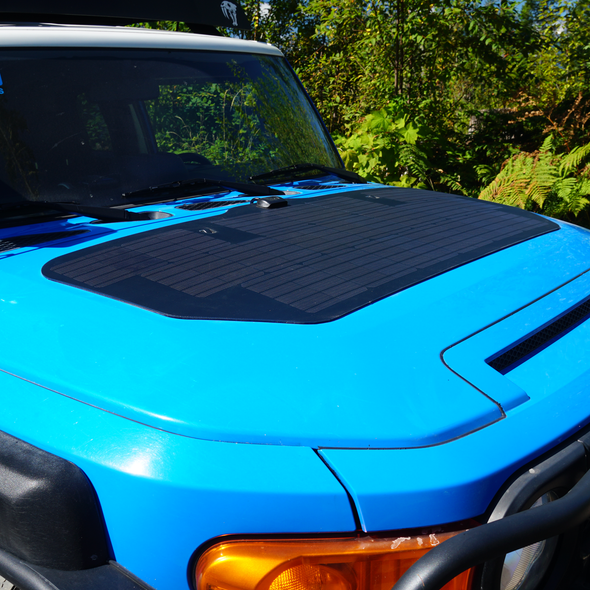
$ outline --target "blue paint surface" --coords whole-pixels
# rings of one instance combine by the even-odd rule
[[[159,590],[187,588],[186,569],[193,552],[208,539],[225,534],[269,533],[350,532],[356,528],[346,492],[314,452],[309,448],[210,442],[174,435],[130,421],[0,372],[0,395],[2,430],[75,463],[87,474],[99,497],[116,560]]]
[[[56,256],[90,244],[159,226],[162,222],[121,228],[95,239],[35,249],[3,258],[1,270],[8,285],[0,304],[5,333],[10,334],[11,346],[3,355],[1,368],[81,401],[167,431],[206,440],[318,447],[390,448],[438,444],[499,420],[504,399],[489,399],[448,369],[440,358],[440,351],[567,280],[558,254],[547,262],[546,249],[556,250],[569,232],[569,246],[580,253],[568,263],[568,274],[588,269],[582,241],[574,230],[551,233],[463,266],[332,322],[316,325],[297,325],[224,321],[188,321],[169,318],[44,278],[38,270]],[[52,346],[30,347],[30,333],[33,329],[39,342],[52,342]],[[195,217],[178,215],[175,222]]]
[[[484,361],[587,296],[590,289],[589,233],[569,226],[465,265],[327,324],[306,325],[176,320],[43,278],[40,268],[55,257],[101,242],[208,215],[163,205],[156,208],[174,214],[170,219],[149,222],[93,225],[81,217],[30,228],[0,229],[0,237],[81,228],[90,233],[62,241],[0,253],[0,315],[5,343],[0,360],[0,429],[74,462],[84,470],[97,491],[117,561],[158,589],[187,588],[186,572],[191,555],[206,541],[222,535],[354,532],[356,526],[348,492],[365,531],[385,531],[437,525],[481,515],[508,476],[521,466],[577,431],[590,417],[587,352],[590,337],[585,323],[507,375],[496,372]],[[576,370],[559,368],[573,362]]]
[[[498,422],[479,431],[446,444],[416,449],[378,450],[327,449],[320,452],[354,498],[364,531],[392,530],[450,523],[482,515],[506,479],[520,467],[574,434],[590,419],[590,384],[587,377],[574,379],[567,387],[546,398],[520,406]]]

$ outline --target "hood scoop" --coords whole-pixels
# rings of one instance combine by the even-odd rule
[[[528,336],[486,360],[487,364],[500,373],[504,375],[514,369],[533,356],[539,353],[590,318],[590,299],[589,297],[566,312],[560,315]]]
[[[522,210],[463,197],[426,191],[379,187],[317,197],[289,199],[289,208],[236,207],[212,216],[120,238],[56,258],[44,266],[43,273],[49,279],[100,294],[171,317],[190,319],[243,320],[306,324],[331,321],[417,283],[507,247],[559,229],[556,223]]]

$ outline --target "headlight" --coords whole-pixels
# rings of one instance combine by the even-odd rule
[[[504,560],[501,577],[500,590],[534,590],[546,574],[551,564],[557,545],[558,537],[553,537],[507,554]],[[531,509],[548,503],[558,497],[552,493],[546,493],[533,504]]]
[[[208,549],[199,559],[195,569],[196,590],[390,590],[405,571],[416,561],[434,547],[461,531],[438,534],[411,535],[388,538],[376,538],[368,537],[341,539],[273,540],[255,540],[222,542]],[[466,571],[446,585],[445,590],[468,590],[470,586],[471,572]]]

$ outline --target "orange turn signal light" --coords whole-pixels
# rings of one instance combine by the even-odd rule
[[[198,560],[195,571],[196,590],[390,590],[410,566],[432,548],[461,531],[436,534],[430,534],[392,538],[374,538],[370,537],[338,539],[244,540],[221,542],[209,548]],[[470,590],[472,574],[470,570],[463,573],[444,586],[444,590]]]

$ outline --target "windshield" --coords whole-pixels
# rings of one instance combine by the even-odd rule
[[[341,161],[315,110],[284,59],[272,56],[204,51],[43,49],[43,50],[0,50],[0,204],[26,200],[65,201],[110,206],[128,204],[122,193],[179,180],[206,178],[242,181],[277,168],[310,161],[326,166],[342,168]]]

